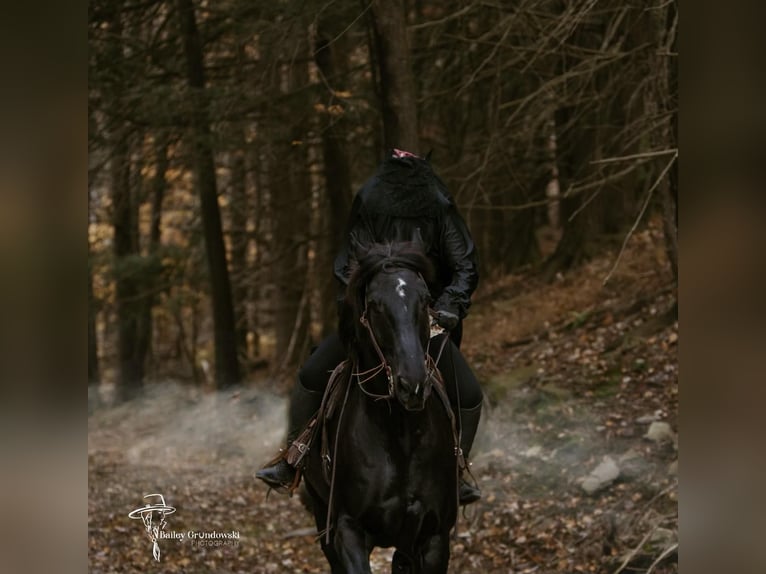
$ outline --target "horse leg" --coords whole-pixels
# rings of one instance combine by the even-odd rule
[[[305,485],[301,492],[301,500],[314,517],[318,533],[322,533],[326,527],[327,511],[327,507],[323,500],[307,485]],[[320,546],[326,559],[330,566],[332,574],[346,574],[341,565],[340,559],[331,541],[328,545],[326,541],[326,535],[320,534]]]
[[[333,546],[332,543],[326,544],[323,537],[320,543],[323,552],[331,568],[331,574],[346,574],[347,571],[342,566],[340,559]]]
[[[421,548],[422,558],[422,574],[447,574],[448,566],[450,556],[449,537],[449,533],[443,533],[432,536],[425,541]]]
[[[364,532],[355,520],[345,514],[341,514],[336,521],[335,550],[339,556],[342,565],[348,574],[372,574],[369,559],[372,548],[368,546]]]
[[[347,570],[343,566],[340,557],[337,552],[333,543],[332,536],[329,543],[327,543],[325,534],[321,534],[320,541],[320,546],[331,569],[331,574],[346,574]],[[324,532],[326,516],[324,517],[320,516],[321,513],[316,513],[315,518],[318,532]]]

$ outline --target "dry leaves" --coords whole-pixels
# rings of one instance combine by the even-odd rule
[[[551,286],[536,284],[534,276],[513,276],[483,287],[466,325],[464,350],[480,376],[491,401],[473,453],[473,469],[485,496],[461,515],[453,542],[450,572],[514,573],[607,572],[677,572],[677,466],[677,441],[650,441],[643,436],[654,421],[666,422],[677,433],[678,392],[677,367],[678,324],[663,316],[673,303],[665,271],[653,269],[657,261],[640,249],[628,252],[609,286],[600,288],[603,273],[612,265],[608,257],[596,261]],[[251,476],[281,436],[273,406],[258,410],[260,395],[256,391],[251,404],[242,397],[236,407],[216,405],[212,415],[195,410],[183,427],[182,411],[201,401],[176,388],[163,425],[146,409],[96,411],[89,420],[89,559],[91,572],[188,572],[307,573],[328,571],[313,533],[313,521],[298,499],[271,494]],[[236,546],[198,546],[186,541],[161,540],[161,563],[153,562],[150,543],[140,525],[126,516],[148,492],[162,492],[178,512],[168,516],[167,530],[238,530],[242,535]],[[608,455],[619,468],[619,477],[590,496],[581,489],[581,481],[603,461]],[[387,572],[390,551],[376,550],[373,556],[374,572]]]

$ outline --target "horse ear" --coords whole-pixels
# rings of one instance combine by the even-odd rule
[[[433,149],[430,149],[426,155],[425,158],[426,162],[430,163],[431,157],[433,153]]]

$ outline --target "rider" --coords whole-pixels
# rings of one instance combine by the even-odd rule
[[[353,260],[353,243],[364,244],[408,239],[418,236],[436,270],[436,281],[429,286],[434,303],[436,322],[450,333],[450,339],[444,347],[438,366],[444,377],[450,402],[459,415],[462,430],[460,446],[467,460],[480,418],[483,395],[478,381],[459,350],[462,334],[462,322],[470,305],[470,298],[478,283],[476,250],[470,234],[443,182],[433,171],[427,160],[408,152],[394,149],[392,155],[383,161],[375,175],[364,184],[354,198],[344,243],[335,261],[334,271],[343,291],[348,283]],[[330,373],[347,355],[338,334],[334,333],[323,340],[301,369],[290,399],[287,441],[289,447],[319,407]],[[293,482],[296,470],[281,458],[277,463],[259,470],[255,475],[274,488],[288,486]],[[480,499],[480,491],[460,477],[460,504],[468,504]],[[441,339],[433,342],[430,348],[439,350]]]

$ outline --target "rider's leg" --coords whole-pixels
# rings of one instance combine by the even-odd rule
[[[460,445],[464,458],[467,464],[473,443],[478,427],[481,415],[482,403],[480,402],[475,406],[469,409],[463,408],[460,409],[460,421],[462,428],[460,440]],[[469,504],[478,500],[481,498],[481,491],[477,487],[470,484],[461,476],[459,496],[461,504]]]
[[[444,378],[451,404],[457,412],[458,408],[461,427],[461,435],[460,446],[467,461],[477,430],[481,415],[483,396],[481,388],[473,372],[460,351],[452,341],[447,341],[438,366]],[[480,490],[469,483],[461,476],[460,485],[460,504],[467,504],[477,501],[481,496]],[[437,338],[431,342],[431,353],[437,353],[442,341]]]
[[[450,331],[450,338],[457,348],[459,349],[461,345],[463,330],[463,325],[462,321],[459,321],[456,327]]]
[[[295,385],[292,389],[288,411],[288,427],[286,445],[287,449],[299,435],[314,414],[319,408],[329,377],[330,372],[344,359],[344,351],[337,334],[332,334],[326,338],[310,356],[300,371]],[[256,477],[261,479],[274,488],[289,486],[295,478],[295,469],[287,463],[285,459],[280,459],[276,464],[263,468],[256,473]]]

